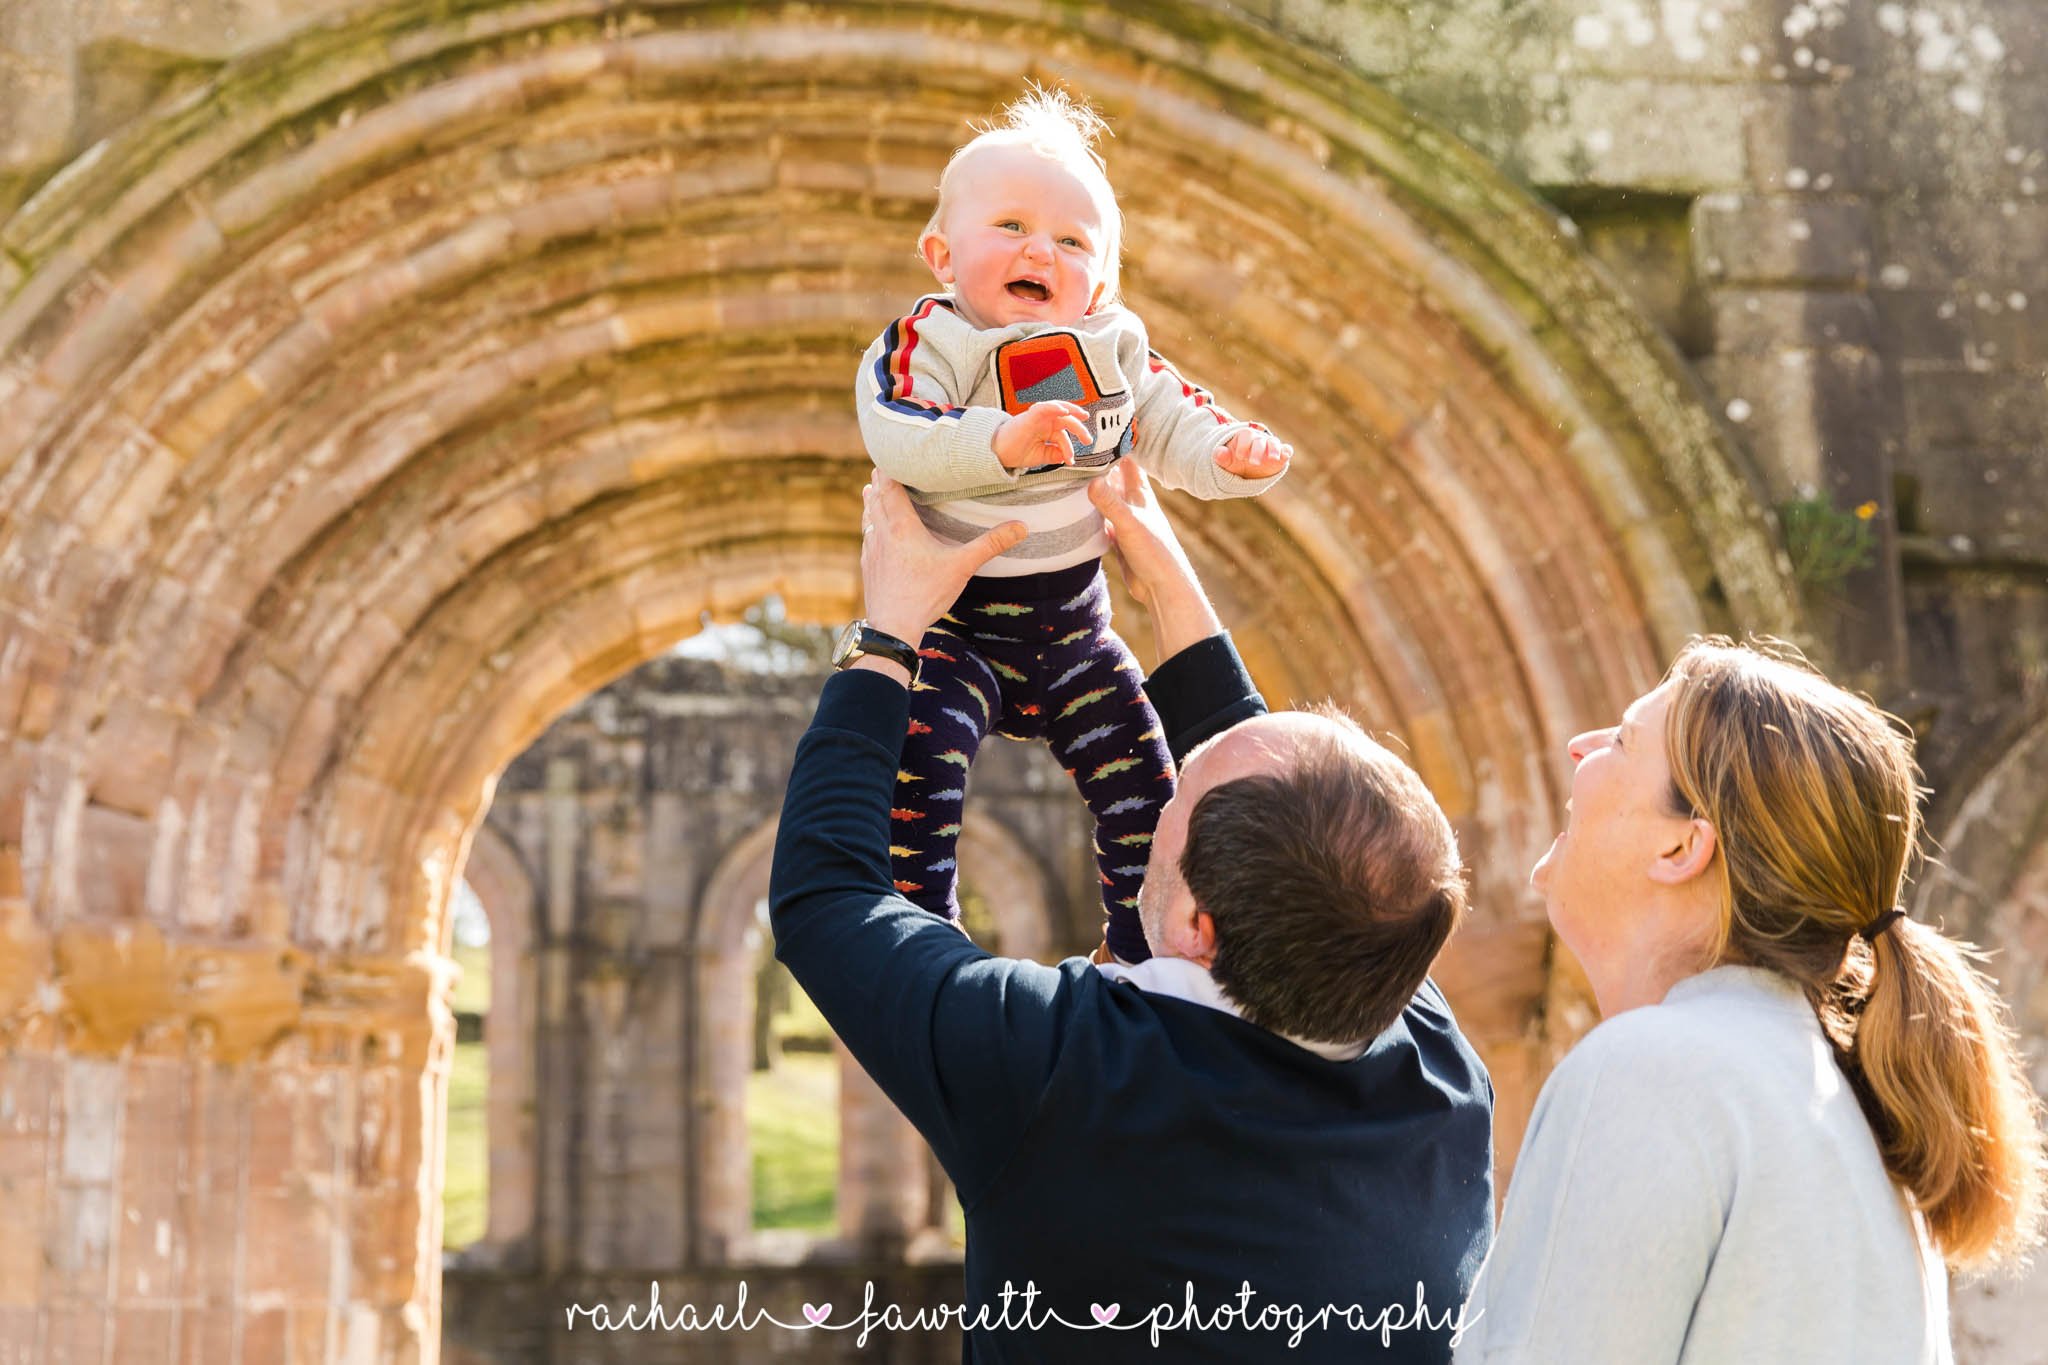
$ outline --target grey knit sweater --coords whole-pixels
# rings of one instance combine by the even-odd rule
[[[1498,1237],[1467,1306],[1456,1365],[1515,1365],[1538,1362],[1716,1365],[1948,1365],[1947,1279],[1905,1197],[1887,1174],[1869,1127],[1802,993],[1790,979],[1761,968],[1730,966],[1689,978],[1672,987],[1663,1003],[1622,1013],[1598,1026],[1566,1057],[1542,1089],[1510,1185]]]
[[[908,487],[927,527],[943,538],[960,544],[1005,521],[1022,520],[1030,530],[1026,540],[981,570],[988,577],[1050,572],[1098,557],[1107,549],[1102,520],[1086,496],[1086,484],[1129,454],[1156,480],[1205,499],[1256,496],[1279,479],[1242,479],[1217,467],[1213,456],[1233,435],[1258,425],[1236,420],[1149,349],[1144,325],[1130,311],[1111,305],[1065,328],[1025,323],[981,331],[960,316],[949,296],[934,293],[884,330],[864,355],[855,384],[861,430],[875,467]],[[1006,415],[1051,398],[1086,407],[1095,438],[1068,465],[1010,471],[995,456],[991,438]]]

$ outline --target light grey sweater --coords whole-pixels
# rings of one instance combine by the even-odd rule
[[[1795,1362],[1799,1365],[1947,1365],[1950,1360],[1946,1275],[1904,1196],[1885,1171],[1873,1136],[1799,987],[1776,972],[1724,966],[1678,983],[1661,1004],[1629,1011],[1602,1023],[1568,1054],[1541,1091],[1512,1179],[1499,1234],[1468,1303],[1456,1365],[1506,1365],[1524,1362],[1726,1365]]]
[[[936,293],[919,299],[911,313],[891,323],[866,351],[855,380],[862,437],[877,469],[907,486],[927,528],[950,543],[964,543],[1011,519],[1025,522],[1028,538],[976,572],[993,578],[1048,573],[1099,558],[1108,549],[1103,520],[1087,497],[1087,485],[1128,454],[1163,485],[1206,499],[1258,496],[1279,478],[1247,479],[1224,471],[1213,458],[1237,433],[1264,427],[1234,418],[1150,349],[1144,324],[1126,308],[1110,305],[1067,327],[1022,323],[982,331],[960,316],[950,296]],[[1086,408],[1093,441],[1075,451],[1071,464],[1012,471],[1004,467],[991,446],[996,426],[1036,402],[1057,399]]]

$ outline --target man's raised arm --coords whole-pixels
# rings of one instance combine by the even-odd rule
[[[1041,1089],[1054,1052],[1060,973],[1034,964],[994,959],[947,922],[897,895],[890,870],[890,804],[909,712],[908,669],[871,656],[826,681],[813,722],[799,742],[777,834],[770,889],[770,913],[777,954],[867,1072],[932,1145],[966,1198],[990,1175],[1022,1129],[1022,1118]],[[1021,540],[1022,524],[1012,523],[963,548],[942,544],[924,531],[900,486],[885,483],[867,495],[862,575],[873,626],[915,645],[978,565]]]

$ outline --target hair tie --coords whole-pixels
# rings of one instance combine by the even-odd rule
[[[1902,907],[1894,906],[1878,915],[1858,931],[1858,935],[1867,941],[1872,943],[1898,920],[1906,917],[1906,912]]]

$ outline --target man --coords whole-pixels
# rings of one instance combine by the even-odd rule
[[[966,547],[945,546],[926,533],[900,487],[878,477],[867,491],[863,574],[869,633],[844,672],[828,682],[793,767],[776,849],[770,909],[779,955],[863,1065],[931,1144],[958,1188],[966,1218],[967,1361],[1124,1361],[1154,1350],[1164,1360],[1449,1360],[1453,1324],[1492,1234],[1491,1084],[1426,971],[1464,903],[1450,826],[1411,770],[1348,723],[1328,716],[1267,714],[1136,469],[1122,469],[1093,486],[1134,590],[1150,606],[1166,661],[1146,684],[1183,771],[1151,846],[1140,907],[1152,959],[1136,968],[1072,959],[1055,967],[994,958],[892,890],[889,808],[914,661],[889,640],[915,645],[977,566],[1018,542],[1022,524],[1001,526]]]

